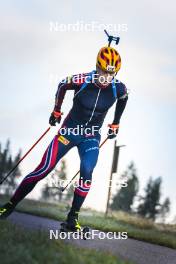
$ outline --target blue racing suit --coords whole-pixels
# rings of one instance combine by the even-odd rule
[[[102,88],[92,81],[95,70],[90,73],[75,75],[68,77],[63,81],[59,83],[58,89],[56,93],[54,111],[60,111],[66,91],[69,90],[74,90],[73,105],[57,134],[49,145],[44,154],[40,163],[35,170],[30,173],[24,178],[11,199],[12,204],[16,204],[20,201],[33,189],[37,182],[46,177],[53,169],[61,158],[73,147],[77,147],[80,158],[80,176],[79,183],[74,192],[74,197],[72,207],[75,211],[79,211],[90,188],[92,179],[92,173],[97,163],[99,151],[99,145],[101,137],[99,130],[110,107],[117,101],[114,117],[113,124],[119,124],[121,115],[126,105],[128,97],[126,88],[124,84],[114,79],[106,88]],[[93,126],[96,130],[92,130]]]

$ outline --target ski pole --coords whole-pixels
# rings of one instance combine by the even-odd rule
[[[65,187],[62,187],[61,191],[64,192],[64,191],[68,186],[75,178],[79,173],[81,171],[79,170],[73,177]],[[106,139],[100,144],[99,148],[101,148],[107,140],[108,138],[107,136]]]
[[[17,163],[9,172],[0,182],[0,186],[7,178],[17,167],[22,161],[30,152],[39,142],[47,133],[50,129],[51,127],[51,126],[47,128],[47,129],[41,136],[33,145],[26,153]]]

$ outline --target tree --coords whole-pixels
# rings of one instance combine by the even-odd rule
[[[117,192],[113,198],[113,200],[111,205],[111,209],[116,210],[120,210],[128,212],[131,212],[132,210],[131,206],[132,207],[134,200],[139,188],[139,183],[138,178],[136,172],[135,166],[133,162],[130,162],[132,163],[128,166],[126,171],[122,174],[122,178],[127,178],[127,187],[123,187],[118,191]]]
[[[56,201],[60,201],[64,198],[63,197],[62,187],[60,183],[66,181],[67,177],[66,176],[66,163],[64,159],[61,160],[61,165],[60,169],[55,169],[54,172],[51,173],[50,178],[51,182],[57,184],[52,184],[52,186],[49,186],[48,183],[45,184],[42,190],[42,198],[46,200],[50,200],[49,199]]]
[[[51,187],[48,186],[48,183],[47,183],[43,186],[42,190],[42,194],[41,195],[44,200],[50,200],[50,199],[52,195],[51,190],[52,190]]]
[[[169,212],[170,205],[170,201],[167,197],[163,204],[160,203],[161,193],[161,189],[162,179],[163,178],[159,177],[154,180],[151,178],[149,178],[149,180],[145,189],[145,194],[144,196],[140,198],[140,203],[137,209],[138,214],[140,214],[140,215],[151,219],[155,221],[156,217],[160,214],[164,216],[165,215]]]
[[[137,210],[139,215],[155,220],[156,216],[159,212],[159,207],[158,209],[160,197],[161,196],[160,189],[162,180],[161,177],[158,177],[158,178],[154,180],[151,178],[149,178],[149,180],[145,189],[145,193],[144,197],[141,197],[140,200],[142,201],[139,205]]]
[[[67,201],[71,201],[73,198],[73,196],[75,188],[73,185],[70,185],[70,188],[68,185],[68,188],[67,193],[65,198]]]
[[[2,147],[0,143],[0,179],[2,180],[6,175],[16,164],[20,159],[21,157],[21,152],[20,150],[14,158],[12,158],[12,156],[10,153],[10,140],[7,140],[4,150]],[[11,195],[14,190],[17,186],[17,178],[20,177],[21,173],[21,172],[18,166],[14,171],[4,182],[1,188],[1,193],[9,195]]]
[[[60,171],[57,171],[57,175],[59,179],[63,181],[63,182],[66,181],[67,177],[66,176],[66,165],[65,160],[62,160],[61,164],[61,168]],[[59,190],[58,195],[59,201],[61,201],[63,196],[62,187],[63,186],[59,186]]]
[[[159,217],[161,218],[162,222],[165,222],[165,220],[170,211],[170,205],[171,203],[169,198],[167,197],[164,201],[160,208],[159,213]]]

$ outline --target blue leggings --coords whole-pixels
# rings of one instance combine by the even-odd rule
[[[11,199],[11,202],[16,205],[19,202],[33,189],[37,182],[46,177],[54,168],[60,159],[72,148],[76,146],[80,157],[80,176],[79,183],[75,189],[74,193],[74,197],[72,207],[77,211],[79,211],[90,188],[91,184],[92,177],[92,173],[96,165],[98,159],[99,151],[100,135],[97,131],[94,135],[85,133],[77,135],[73,133],[74,132],[69,133],[68,128],[71,130],[76,128],[78,124],[74,121],[68,116],[64,121],[56,136],[53,139],[47,148],[45,152],[39,165],[35,169],[24,178]],[[64,130],[64,135],[62,134]]]

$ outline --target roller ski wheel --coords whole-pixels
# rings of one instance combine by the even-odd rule
[[[80,238],[81,236],[85,241],[88,237],[89,239],[89,236],[90,228],[86,226],[87,227],[81,227],[79,224],[79,228],[73,227],[75,228],[69,228],[68,224],[67,222],[63,222],[62,224],[61,222],[60,229],[60,233],[69,233],[73,234],[78,232],[80,234]]]

